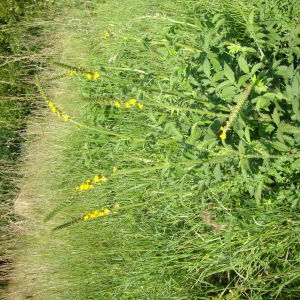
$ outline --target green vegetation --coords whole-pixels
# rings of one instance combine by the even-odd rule
[[[78,32],[72,36],[69,52],[50,60],[47,73],[36,77],[37,87],[48,108],[61,126],[73,126],[73,130],[57,143],[62,151],[60,160],[50,156],[56,173],[46,176],[44,188],[55,191],[50,201],[36,206],[34,213],[37,220],[38,240],[25,243],[26,250],[36,246],[35,268],[41,268],[39,291],[34,286],[28,295],[37,295],[38,299],[160,299],[293,299],[300,293],[299,218],[300,140],[299,82],[300,38],[299,13],[300,5],[295,1],[288,1],[283,5],[276,1],[177,1],[149,1],[142,4],[133,1],[111,1],[104,3],[90,2],[80,3],[64,23],[52,25],[54,29]],[[68,98],[64,99],[52,90],[61,84]],[[47,273],[51,281],[44,279]]]

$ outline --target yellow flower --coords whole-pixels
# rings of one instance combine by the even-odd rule
[[[119,108],[121,105],[122,104],[118,101],[116,101],[115,104],[115,106]]]
[[[94,183],[99,183],[100,181],[100,176],[99,175],[95,175],[93,179]]]
[[[76,74],[76,71],[69,71],[68,70],[67,75],[72,76]]]
[[[92,74],[91,73],[87,73],[86,76],[89,81],[92,77]]]
[[[106,30],[103,37],[101,38],[106,39],[109,35],[110,37],[110,33]]]
[[[140,109],[142,109],[144,105],[140,103],[138,103],[139,110]]]
[[[130,107],[130,103],[128,102],[126,102],[125,105],[126,108],[129,108]]]
[[[220,129],[222,131],[226,130],[225,129],[225,127],[221,126]]]
[[[97,72],[96,71],[93,75],[93,79],[95,80],[100,77],[100,74]]]
[[[227,139],[226,138],[226,133],[222,133],[219,137],[223,140]]]
[[[54,104],[51,102],[49,102],[48,105],[50,108],[54,107]]]
[[[54,114],[57,112],[57,108],[54,106],[52,106],[51,109]]]
[[[68,121],[69,117],[68,115],[64,115],[63,117],[64,121]]]
[[[107,182],[108,179],[104,176],[103,176],[99,179],[103,182]]]
[[[116,173],[117,169],[114,165],[113,169],[113,173]]]
[[[105,214],[103,215],[107,215],[110,214],[110,210],[106,208],[103,212]]]
[[[130,99],[129,102],[130,105],[135,105],[137,101],[135,100],[137,99]]]

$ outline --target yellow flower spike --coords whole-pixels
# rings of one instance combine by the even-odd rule
[[[96,80],[98,80],[96,79],[100,77],[100,74],[97,72],[96,71],[93,75],[93,79]]]
[[[138,103],[138,108],[141,109],[142,109],[144,105],[140,103]]]
[[[227,139],[226,138],[226,133],[222,133],[219,137],[223,140]]]
[[[128,102],[126,102],[125,105],[126,108],[129,108],[130,107],[130,103]]]
[[[113,170],[113,173],[116,173],[117,169],[114,165],[112,172]]]
[[[115,104],[116,107],[120,108],[121,104],[119,101],[116,101]]]
[[[136,99],[130,99],[129,102],[130,105],[135,105],[137,101]]]

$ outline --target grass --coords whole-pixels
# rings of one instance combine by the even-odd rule
[[[38,77],[38,86],[44,101],[43,120],[29,125],[28,136],[38,134],[38,142],[28,144],[24,168],[27,172],[15,208],[24,219],[17,223],[23,232],[15,259],[14,278],[7,299],[22,299],[26,297],[41,299],[292,299],[299,293],[299,230],[298,121],[298,112],[293,97],[298,75],[284,75],[278,79],[274,74],[282,74],[287,68],[275,69],[273,73],[252,71],[268,65],[268,46],[262,47],[261,36],[253,26],[254,12],[260,8],[251,2],[233,6],[237,14],[227,17],[232,4],[214,2],[215,7],[191,1],[149,1],[141,3],[134,1],[110,1],[104,3],[78,2],[76,6],[61,2],[61,14],[44,29],[55,41],[57,47],[44,55],[52,59],[48,69]],[[241,43],[259,54],[239,56],[228,48],[228,40],[237,47]],[[232,32],[221,24],[233,24],[239,14],[248,17],[244,24]],[[277,47],[281,61],[292,60],[289,49]],[[293,26],[296,14],[286,16],[282,26]],[[277,91],[288,104],[274,100],[273,88]],[[261,96],[266,91],[273,95],[272,102]],[[221,15],[212,17],[215,11]],[[96,72],[101,76],[94,80]],[[239,78],[247,78],[240,84]]]

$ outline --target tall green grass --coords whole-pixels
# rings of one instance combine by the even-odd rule
[[[139,4],[135,1],[109,1],[99,5],[93,2],[68,21],[70,25],[66,30],[80,28],[81,34],[74,34],[73,55],[53,60],[49,68],[56,71],[37,79],[38,88],[54,118],[61,117],[61,126],[73,124],[74,130],[60,142],[64,158],[52,182],[56,191],[49,208],[38,207],[38,220],[45,219],[39,239],[44,248],[37,244],[39,262],[49,270],[52,262],[55,266],[51,283],[41,276],[43,289],[38,299],[49,297],[61,299],[294,299],[299,293],[299,153],[299,53],[298,49],[300,28],[295,22],[299,15],[290,13],[298,9],[296,2],[290,2],[288,7],[281,7],[275,0],[269,3],[213,1],[213,6],[206,2],[184,1]],[[58,100],[47,86],[56,80],[68,82],[71,98]],[[83,40],[88,53],[79,52]],[[281,23],[274,20],[281,15]]]

